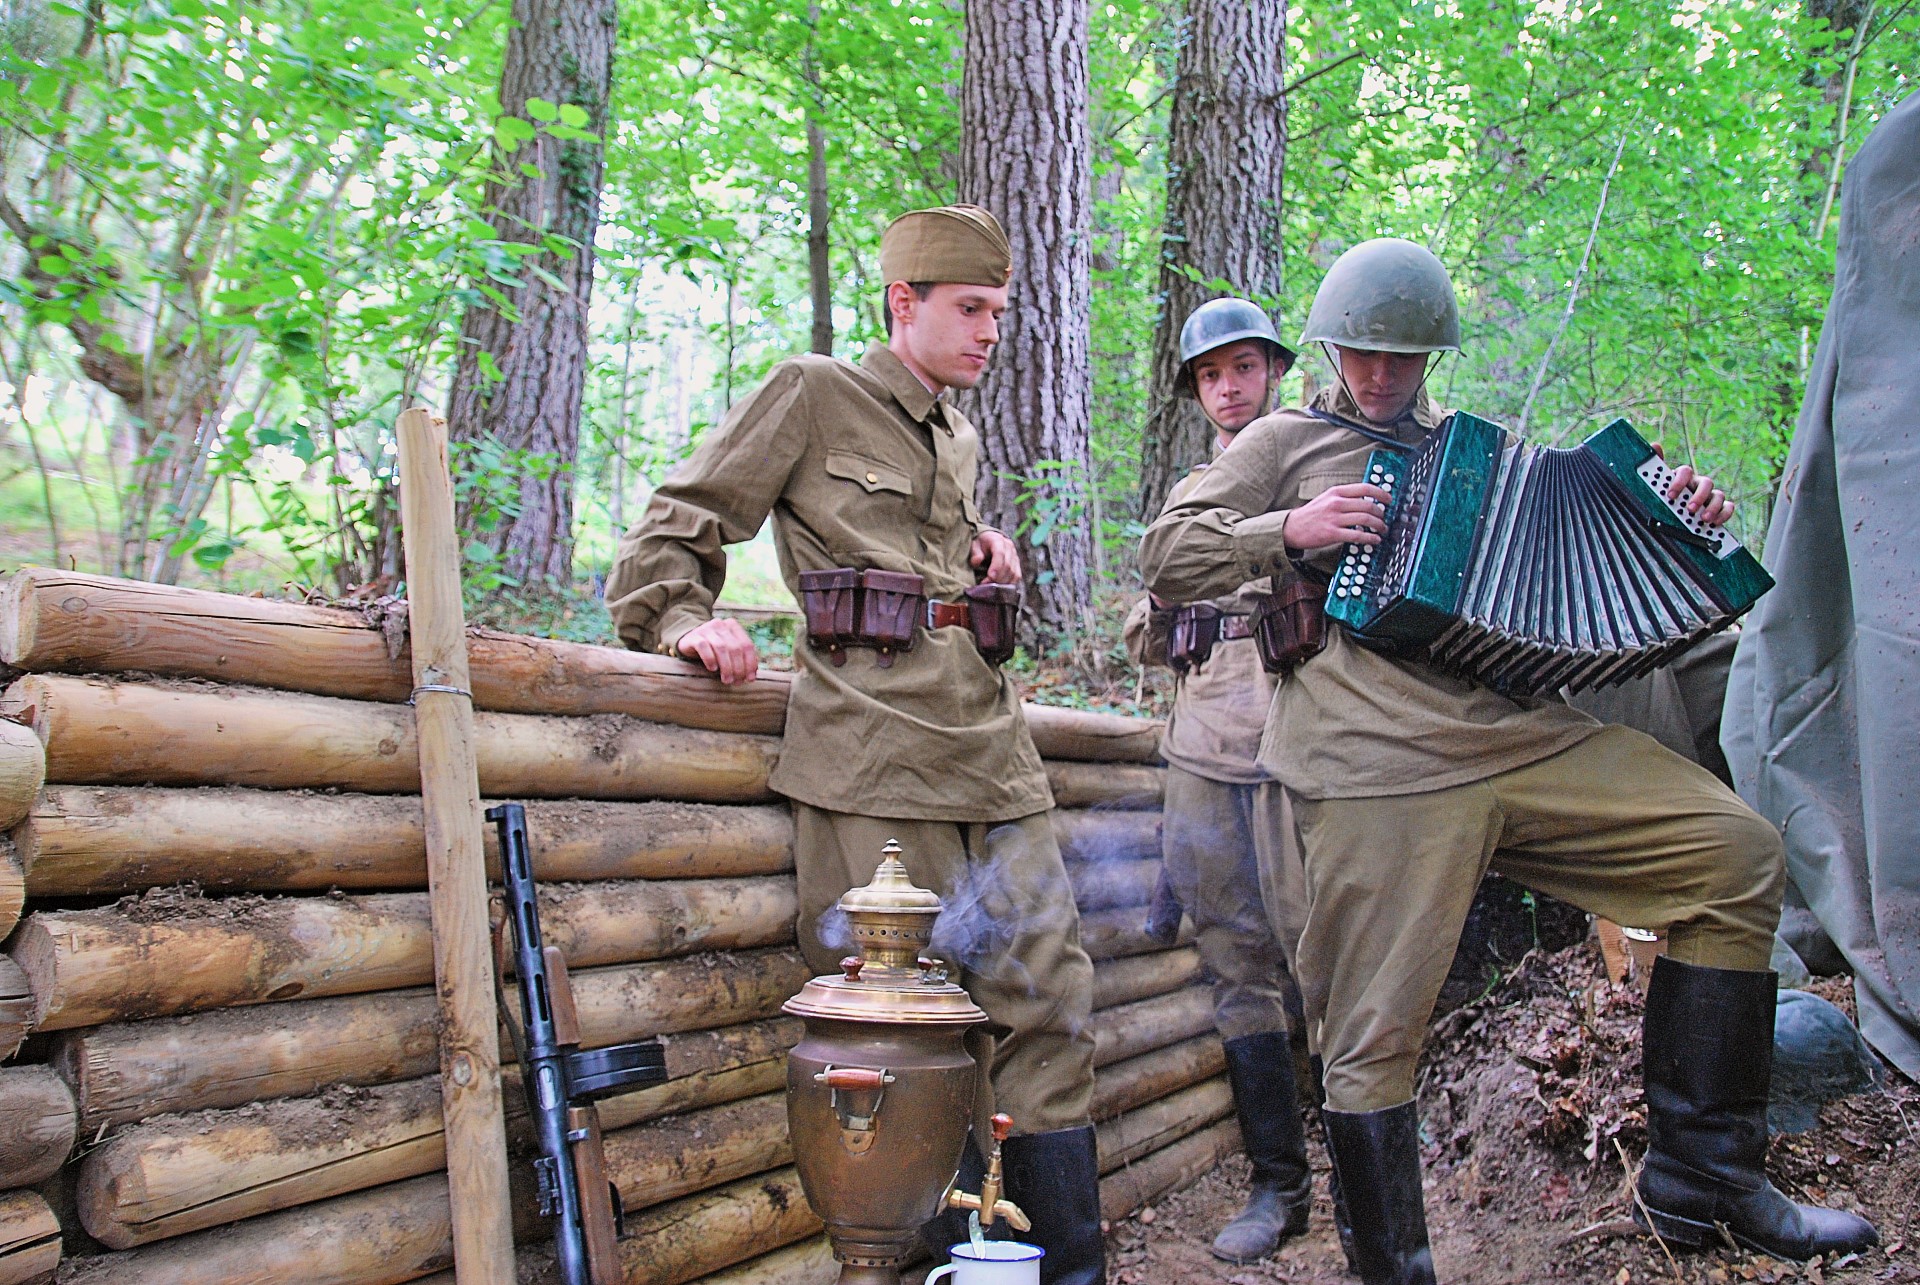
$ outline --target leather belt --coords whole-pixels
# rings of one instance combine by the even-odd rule
[[[1221,619],[1219,636],[1223,640],[1240,640],[1252,637],[1255,631],[1252,618],[1245,614],[1224,614]]]
[[[928,630],[946,627],[971,628],[971,604],[967,602],[948,602],[929,598],[926,603],[925,623]]]

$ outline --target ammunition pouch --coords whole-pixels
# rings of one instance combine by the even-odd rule
[[[979,652],[990,663],[999,664],[1012,655],[1021,594],[1018,586],[980,584],[966,590],[962,601],[949,603],[926,598],[924,577],[913,573],[837,568],[798,574],[798,583],[809,645],[828,654],[835,666],[844,665],[848,648],[869,648],[877,651],[876,664],[890,668],[895,655],[911,650],[918,627],[966,626],[973,635]]]
[[[925,599],[923,577],[917,574],[870,570],[859,572],[859,645],[873,647],[877,652],[877,663],[882,667],[890,667],[895,653],[911,650]]]
[[[1212,604],[1203,602],[1183,605],[1175,609],[1168,639],[1168,663],[1177,673],[1184,674],[1205,664],[1220,638],[1223,613]]]
[[[1274,577],[1273,592],[1257,599],[1253,614],[1253,632],[1263,667],[1270,673],[1283,674],[1325,649],[1327,624],[1324,606],[1325,587],[1295,573],[1286,577]]]
[[[964,594],[968,608],[968,624],[980,654],[989,664],[998,665],[1012,657],[1016,646],[1016,634],[1022,591],[1019,585],[984,583],[969,587]]]

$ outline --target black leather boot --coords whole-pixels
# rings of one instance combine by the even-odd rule
[[[1016,1237],[1045,1249],[1040,1275],[1041,1285],[1104,1285],[1106,1277],[1098,1184],[1099,1175],[1094,1128],[1090,1126],[1008,1138],[1001,1146],[1006,1195],[1030,1217],[1033,1229]]]
[[[1337,1236],[1350,1274],[1358,1276],[1360,1272],[1352,1225],[1337,1167],[1329,1167],[1328,1186]],[[1321,1058],[1316,1054],[1311,1057],[1311,1069],[1317,1106],[1322,1112],[1321,1119],[1323,1138],[1331,1160],[1333,1143],[1325,1112],[1324,1069]]]
[[[1874,1226],[1855,1214],[1795,1203],[1766,1179],[1767,1119],[1777,981],[1774,972],[1719,969],[1688,964],[1663,956],[1655,964],[1645,1007],[1643,1065],[1650,1145],[1638,1184],[1641,1207],[1634,1213],[1665,1241],[1689,1247],[1724,1243],[1721,1229],[1742,1245],[1777,1258],[1802,1261],[1814,1256],[1853,1252],[1879,1243]]]
[[[1224,1041],[1226,1063],[1245,1151],[1252,1166],[1252,1190],[1246,1208],[1219,1233],[1210,1249],[1215,1257],[1234,1264],[1252,1263],[1272,1252],[1282,1240],[1306,1230],[1311,1203],[1311,1181],[1289,1039],[1284,1032],[1257,1034]]]
[[[1348,1260],[1366,1285],[1437,1285],[1425,1225],[1418,1142],[1418,1119],[1414,1102],[1382,1110],[1354,1114],[1323,1109],[1334,1167],[1354,1234]]]

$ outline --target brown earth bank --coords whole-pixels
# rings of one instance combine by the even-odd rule
[[[1525,1285],[1546,1281],[1602,1285],[1731,1285],[1738,1282],[1920,1283],[1920,1087],[1889,1072],[1885,1090],[1827,1104],[1814,1131],[1773,1138],[1770,1168],[1774,1183],[1797,1199],[1859,1211],[1877,1223],[1882,1245],[1859,1255],[1801,1265],[1728,1250],[1672,1256],[1631,1223],[1630,1171],[1645,1149],[1645,1119],[1639,1086],[1639,995],[1631,986],[1608,983],[1595,945],[1588,943],[1555,953],[1530,955],[1486,995],[1436,1022],[1420,1082],[1427,1212],[1439,1279],[1452,1285]],[[1316,1198],[1309,1231],[1259,1263],[1238,1267],[1213,1260],[1206,1246],[1247,1197],[1247,1165],[1237,1156],[1188,1190],[1111,1227],[1109,1246],[1112,1285],[1169,1285],[1187,1282],[1350,1282],[1334,1231],[1316,1119],[1309,1126]],[[1813,988],[1852,1013],[1847,980],[1826,978]]]

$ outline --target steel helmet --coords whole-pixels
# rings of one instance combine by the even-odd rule
[[[1410,353],[1460,350],[1460,329],[1457,303],[1448,273],[1436,256],[1422,246],[1400,238],[1380,238],[1361,243],[1342,254],[1327,273],[1314,299],[1301,342],[1327,342],[1362,350]]]
[[[1254,340],[1267,344],[1281,363],[1281,374],[1291,368],[1299,354],[1281,342],[1269,318],[1256,304],[1242,298],[1222,298],[1203,303],[1189,315],[1182,327],[1180,335],[1181,365],[1175,381],[1175,394],[1191,398],[1197,397],[1192,371],[1192,361],[1208,352],[1235,342]]]

